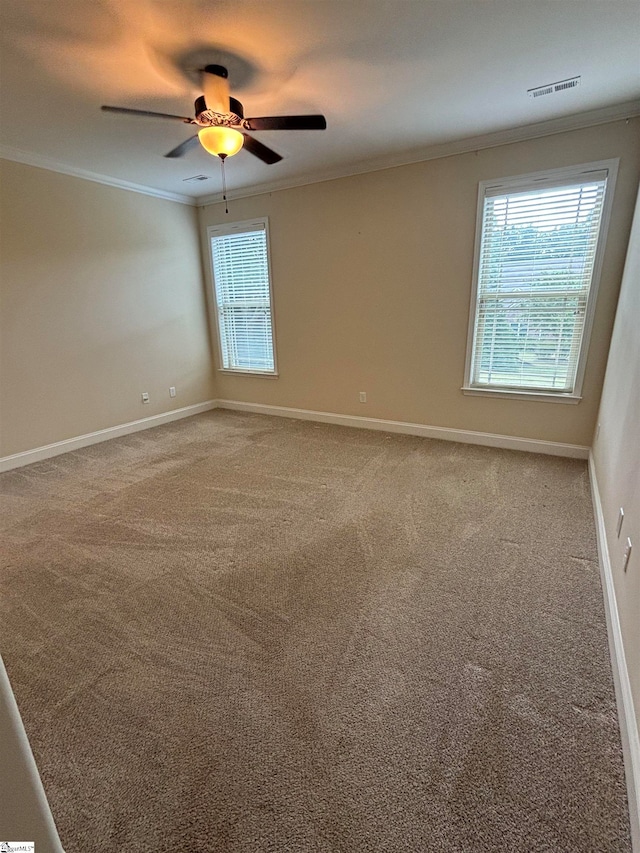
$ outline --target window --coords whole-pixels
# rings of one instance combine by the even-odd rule
[[[555,398],[576,402],[579,398],[602,253],[617,161],[607,162],[480,184],[477,240],[465,385],[465,392],[523,395],[545,399]]]
[[[267,220],[259,220],[208,228],[210,244],[221,364],[223,370],[268,374],[276,374],[274,351],[271,292],[268,253]]]

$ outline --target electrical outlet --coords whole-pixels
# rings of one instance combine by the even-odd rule
[[[619,513],[617,524],[617,535],[619,539],[620,535],[624,519],[624,509],[620,506]]]
[[[359,399],[360,403],[366,403],[367,401],[367,394],[365,391],[361,391],[360,393],[359,391]]]
[[[174,398],[176,395],[176,390],[175,386],[171,386],[169,389],[169,394],[171,398]]]
[[[632,549],[632,543],[630,538],[628,536],[623,556],[623,571],[626,572],[628,567],[630,557]]]
[[[150,400],[148,392],[143,392],[141,395],[141,399],[143,404],[147,404],[151,401]]]

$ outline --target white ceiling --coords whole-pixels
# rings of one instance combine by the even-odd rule
[[[209,62],[228,65],[232,93],[243,102],[246,116],[324,112],[329,126],[326,131],[256,133],[256,137],[283,155],[281,163],[267,166],[244,151],[226,161],[230,195],[287,186],[424,159],[455,141],[497,133],[496,140],[508,129],[552,122],[520,132],[521,136],[640,112],[640,0],[247,0],[0,0],[2,43],[0,58],[1,102],[0,153],[11,159],[138,185],[171,194],[204,198],[220,192],[220,161],[198,148],[176,161],[162,156],[193,132],[180,122],[102,114],[101,103],[192,116],[198,66]],[[577,89],[535,99],[527,97],[527,89],[578,75],[583,79]],[[192,185],[183,180],[202,173],[211,178]]]

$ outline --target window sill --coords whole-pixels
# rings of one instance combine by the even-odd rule
[[[253,370],[218,368],[218,372],[228,375],[249,376],[256,376],[273,379],[277,379],[280,375],[276,372],[270,372]]]
[[[463,386],[461,389],[465,395],[478,396],[486,396],[507,399],[522,400],[544,402],[553,402],[569,404],[578,404],[582,399],[582,397],[574,394],[547,392],[519,391],[512,389],[506,389],[480,388]]]

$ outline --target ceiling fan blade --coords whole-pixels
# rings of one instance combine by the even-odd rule
[[[252,154],[260,159],[267,164],[273,164],[282,160],[282,156],[277,153],[249,135],[243,133],[244,143],[244,148]]]
[[[246,119],[246,125],[247,129],[255,131],[266,130],[325,130],[327,125],[324,115],[302,115],[300,116],[284,116],[256,117]]]
[[[191,137],[190,137],[181,143],[176,147],[163,156],[167,158],[178,158],[183,156],[200,141],[197,134]]]
[[[150,117],[156,117],[177,120],[187,123],[191,123],[192,119],[186,117],[144,110],[133,109],[121,107],[107,106],[101,106],[101,111],[123,114]]]

